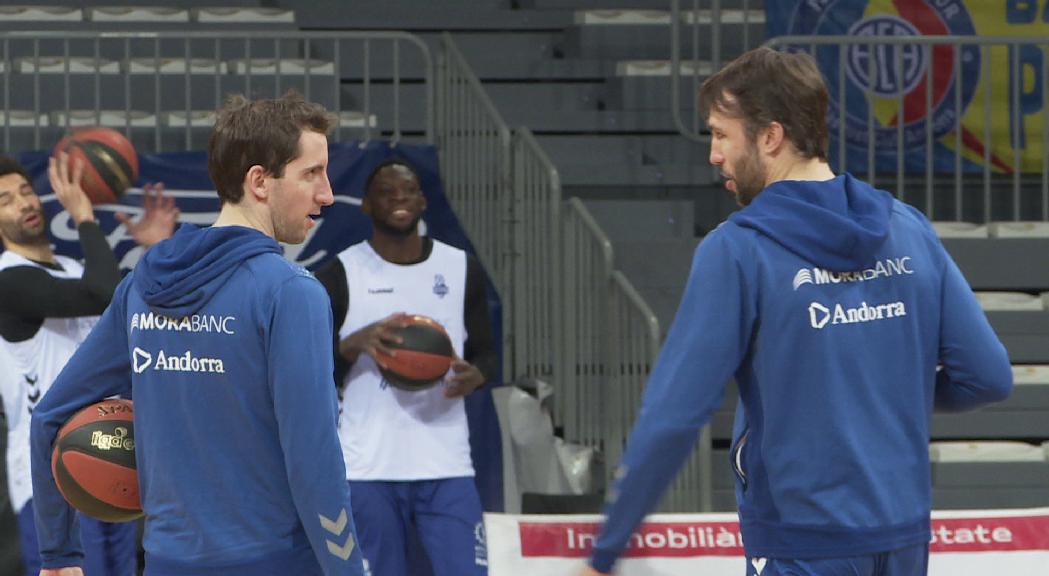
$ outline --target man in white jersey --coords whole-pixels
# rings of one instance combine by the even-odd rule
[[[8,157],[0,157],[0,238],[5,246],[0,258],[0,363],[10,376],[0,380],[0,390],[8,422],[7,464],[8,484],[12,507],[17,515],[23,563],[27,576],[36,576],[40,570],[33,510],[29,452],[29,422],[33,409],[109,303],[121,275],[117,261],[94,217],[93,206],[81,186],[82,164],[70,172],[65,154],[58,161],[51,159],[48,174],[55,195],[78,229],[85,264],[54,253],[46,231],[48,222],[23,166]],[[86,552],[86,575],[132,576],[136,573],[135,523],[110,524],[84,517],[80,525]],[[137,223],[121,216],[132,238],[145,247],[172,234],[178,213],[172,199],[162,195],[162,186],[146,188],[145,214]]]
[[[331,297],[335,322],[337,371],[342,390],[340,432],[347,473],[354,496],[352,505],[365,558],[375,576],[406,576],[407,539],[414,530],[427,553],[435,576],[487,575],[487,557],[480,500],[474,482],[464,397],[480,387],[495,373],[497,363],[487,309],[484,272],[477,260],[463,251],[419,234],[418,227],[426,202],[416,171],[405,160],[393,159],[381,163],[368,178],[361,210],[372,219],[373,233],[369,240],[350,247],[316,273]],[[444,383],[422,391],[403,391],[385,382],[373,357],[397,342],[389,329],[405,323],[406,314],[420,314],[436,319],[449,333],[457,356]]]

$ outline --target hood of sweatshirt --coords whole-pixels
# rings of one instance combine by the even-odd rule
[[[840,272],[857,270],[869,265],[874,254],[887,238],[894,198],[886,192],[876,189],[846,173],[826,181],[804,181],[786,180],[773,183],[756,196],[750,205],[730,216],[729,220],[740,226],[757,230],[799,256],[822,268]]]
[[[274,239],[255,229],[237,226],[202,228],[184,223],[172,237],[157,244],[146,251],[134,269],[133,283],[149,307],[169,317],[180,318],[198,312],[226,282],[242,263],[255,256],[267,253],[281,254],[282,250]]]

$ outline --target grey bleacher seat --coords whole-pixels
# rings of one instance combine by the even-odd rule
[[[121,66],[119,61],[103,58],[97,58],[85,56],[72,56],[68,59],[58,56],[45,56],[37,58],[20,58],[14,61],[13,70],[20,74],[47,74],[56,75],[68,73],[73,74],[93,74],[113,75],[121,73]]]
[[[5,124],[10,127],[27,128],[37,126],[49,126],[50,122],[50,115],[45,113],[35,113],[29,110],[10,110],[6,119]],[[0,118],[3,118],[1,114]]]
[[[985,312],[998,312],[1007,311],[1011,312],[1032,311],[1044,311],[1044,304],[1040,296],[1024,292],[1006,291],[976,291],[975,295],[982,308]]]
[[[989,238],[988,227],[986,224],[979,224],[971,222],[951,221],[932,221],[931,223],[938,236],[942,239],[953,238]]]
[[[77,7],[58,5],[49,6],[40,5],[18,4],[20,5],[0,6],[0,22],[24,26],[28,23],[80,22],[83,20],[83,10]]]
[[[1015,365],[1013,369],[1014,375],[1014,388],[1010,397],[1003,401],[970,412],[958,414],[935,414],[931,427],[931,436],[935,439],[1010,439],[1049,438],[1049,365]]]
[[[287,9],[251,6],[244,6],[240,7],[204,7],[191,10],[192,21],[203,24],[247,24],[271,26],[278,24],[293,24],[295,20],[295,11]]]
[[[991,222],[988,226],[988,233],[991,238],[1049,238],[1049,222],[1035,221],[1020,221],[1018,222]]]
[[[84,19],[89,22],[105,23],[124,22],[157,24],[162,23],[188,23],[190,13],[188,9],[176,7],[154,6],[98,6],[84,8]]]
[[[997,442],[951,443],[936,442],[929,447],[932,461],[933,509],[966,509],[1040,507],[1049,505],[1049,465],[1042,447],[1018,442]]]
[[[942,238],[943,244],[964,274],[974,290],[1016,290],[1038,292],[1049,289],[1049,239],[1041,238]]]
[[[671,16],[665,5],[658,10],[601,10],[595,9],[579,10],[575,12],[575,26],[567,33],[566,52],[573,56],[585,58],[607,58],[625,60],[670,59],[669,31]],[[759,44],[764,32],[764,11],[727,9],[721,12],[722,32],[721,50],[723,54],[735,55],[744,51],[744,46],[754,47]],[[682,58],[693,58],[710,59],[712,54],[711,41],[703,34],[693,51],[690,35],[686,33],[682,41]],[[708,9],[699,14],[699,22],[709,22],[712,17]],[[693,16],[688,11],[682,21],[690,22]]]
[[[210,58],[164,58],[140,57],[127,60],[120,62],[123,73],[134,75],[138,74],[147,75],[159,74],[164,75],[180,75],[184,76],[187,72],[194,75],[224,75],[230,73],[230,67],[228,62]]]
[[[573,12],[566,10],[511,10],[508,0],[449,0],[439,3],[429,3],[412,0],[355,0],[352,10],[346,10],[343,0],[283,0],[282,6],[296,8],[298,24],[305,29],[323,28],[356,29],[445,30],[541,30],[562,29],[572,24]]]
[[[151,112],[143,110],[109,110],[79,109],[81,110],[69,110],[68,121],[66,111],[58,110],[51,113],[51,126],[62,127],[68,126],[72,128],[94,126],[101,126],[115,128],[123,128],[130,122],[131,127],[142,128],[151,128],[157,125],[158,118]]]
[[[303,76],[307,75],[314,76],[333,76],[335,73],[334,62],[318,59],[280,58],[252,58],[250,59],[236,59],[229,62],[232,72],[243,75],[249,74],[268,75],[273,75],[277,74]]]

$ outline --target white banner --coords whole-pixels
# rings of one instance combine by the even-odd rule
[[[1018,510],[946,511],[933,513],[929,576],[1049,576],[1049,508]],[[745,573],[742,542],[736,514],[674,514],[650,516],[634,534],[617,567],[618,576],[740,576]],[[521,515],[485,514],[490,576],[576,576],[588,556],[601,521],[597,515]]]

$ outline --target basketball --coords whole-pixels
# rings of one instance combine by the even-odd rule
[[[404,340],[399,345],[388,345],[391,349],[396,350],[396,356],[391,356],[378,352],[376,359],[379,363],[381,372],[388,383],[397,388],[409,391],[416,391],[428,388],[441,379],[447,372],[455,354],[450,338],[442,326],[434,320],[425,316],[415,315],[409,317],[408,326],[395,328],[391,331]]]
[[[127,400],[113,399],[96,403],[79,411],[59,430],[52,454],[52,472],[60,492],[71,505],[86,514],[102,521],[121,522],[134,519],[142,515],[134,448],[133,404]]]
[[[84,165],[82,187],[93,204],[104,204],[116,202],[120,195],[131,186],[138,176],[138,158],[133,146],[123,134],[108,128],[97,127],[78,130],[62,139],[56,146],[52,155],[57,158],[60,152],[68,152],[71,172],[76,160],[80,159]]]

